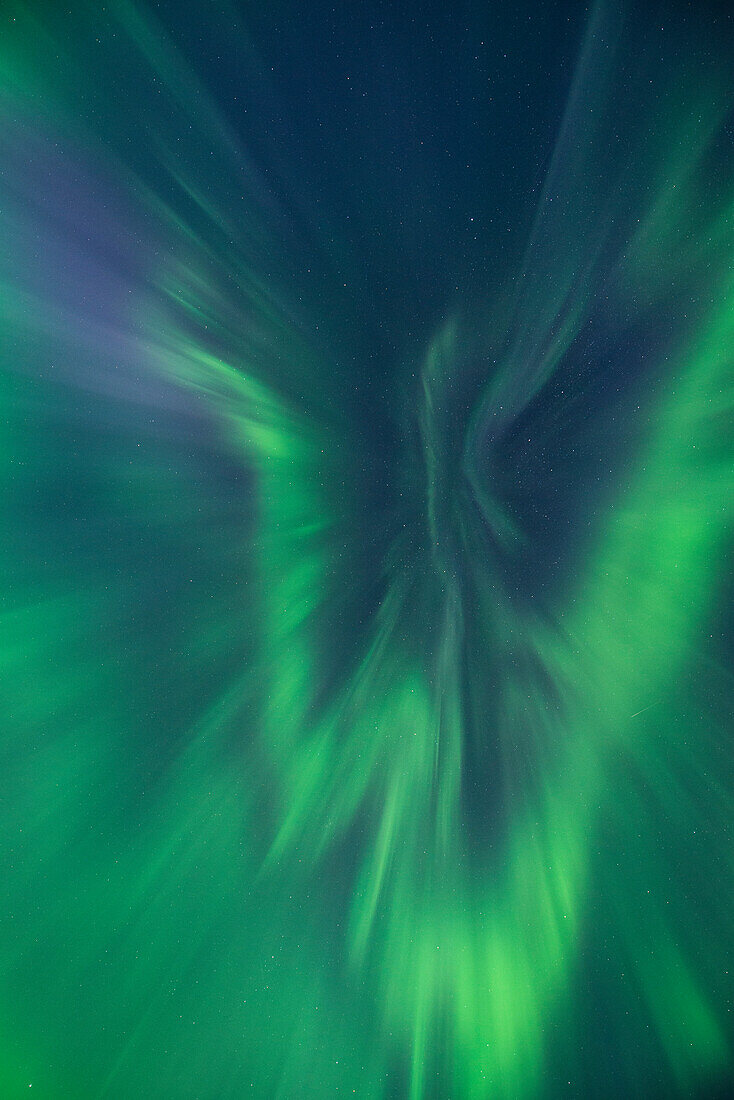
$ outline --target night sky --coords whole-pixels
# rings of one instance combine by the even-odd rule
[[[324,3],[319,0],[2,0],[0,21],[0,1100],[29,1095],[57,1100],[316,1100],[350,1095],[375,1100],[725,1100],[734,1093],[734,8],[710,0]]]

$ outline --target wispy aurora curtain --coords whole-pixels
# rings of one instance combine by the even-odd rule
[[[0,12],[0,762],[0,1095],[60,1098],[408,1098],[412,1100],[724,1097],[734,1077],[732,1014],[734,959],[732,521],[734,517],[734,32],[724,4],[517,5],[336,5],[5,1]]]

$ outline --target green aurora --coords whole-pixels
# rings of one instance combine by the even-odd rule
[[[304,13],[304,6],[277,4],[268,16],[202,3],[178,8],[236,40],[241,92],[234,107],[191,53],[172,7],[132,2],[49,4],[6,2],[0,15],[0,286],[3,434],[0,560],[2,695],[0,1095],[60,1098],[388,1098],[723,1097],[733,1076],[734,814],[731,539],[734,516],[734,263],[733,50],[707,6],[694,26],[672,5],[657,39],[646,13],[600,3],[580,29],[540,183],[512,208],[522,227],[477,276],[470,263],[427,320],[404,327],[391,361],[360,367],[382,303],[379,263],[400,267],[399,242],[370,244],[361,223],[380,221],[380,193],[364,191],[359,232],[305,191],[298,211],[270,181],[299,175],[288,150],[232,123],[233,111],[263,103],[278,11]]]

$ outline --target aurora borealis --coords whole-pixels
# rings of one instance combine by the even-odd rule
[[[4,0],[0,10],[0,302],[1,500],[0,1099],[26,1095],[73,1100],[360,1097],[375,1100],[721,1099],[734,1094],[734,616],[734,23],[726,5],[710,3],[357,3],[227,0]]]

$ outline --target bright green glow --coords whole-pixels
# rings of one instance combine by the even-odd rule
[[[704,93],[670,100],[657,145],[646,140],[653,102],[602,189],[594,165],[606,138],[615,52],[599,64],[596,12],[517,282],[471,323],[458,312],[439,328],[424,356],[405,444],[406,483],[421,499],[414,531],[397,530],[377,610],[346,630],[359,510],[360,451],[343,396],[350,372],[298,318],[287,260],[271,258],[277,236],[249,163],[208,96],[141,6],[112,4],[117,45],[145,85],[128,109],[146,122],[154,152],[140,160],[85,107],[70,38],[22,6],[0,55],[7,251],[0,270],[4,436],[0,487],[8,532],[2,546],[3,866],[0,1028],[3,1091],[57,1097],[197,1096],[536,1097],[589,1094],[589,1080],[606,1073],[617,1095],[635,1095],[653,1081],[685,1096],[733,1070],[729,1026],[732,785],[721,747],[727,729],[713,699],[731,697],[731,680],[711,639],[719,621],[734,507],[732,464],[732,194],[698,198],[725,111],[714,73]],[[560,583],[533,602],[515,597],[500,562],[522,556],[528,539],[487,471],[496,425],[510,423],[558,378],[589,325],[598,322],[602,295],[607,342],[625,349],[629,333],[664,318],[671,332],[648,379],[624,467],[616,470],[583,545],[570,542]],[[112,202],[111,261],[101,264],[54,220],[53,195],[39,212],[22,199],[37,183],[38,163],[82,200]],[[473,837],[464,804],[465,758],[476,732],[470,697],[494,746],[486,799],[502,796],[502,813],[489,841]],[[448,412],[476,358],[493,367],[475,379],[459,433]],[[610,1034],[587,1035],[588,1016],[603,1008]],[[162,96],[154,118],[145,104],[152,77]],[[77,31],[87,34],[94,16],[80,5]],[[37,260],[37,232],[48,235],[48,256]],[[120,263],[142,251],[140,274]],[[579,103],[598,108],[586,123]]]

